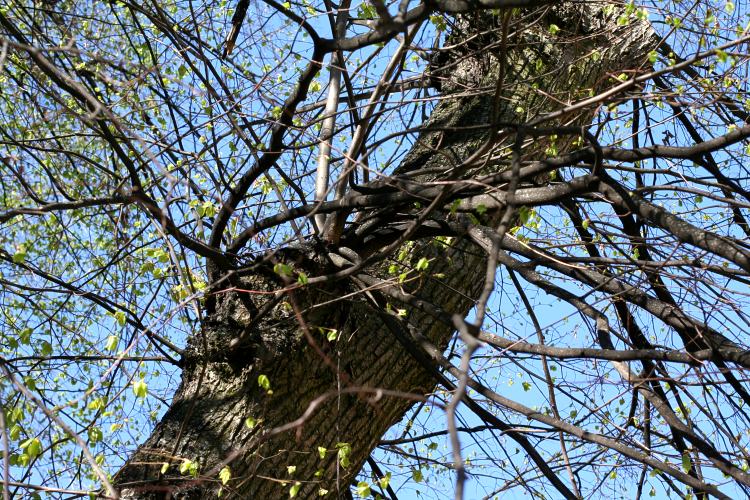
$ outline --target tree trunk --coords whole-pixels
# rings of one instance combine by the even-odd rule
[[[383,316],[389,305],[394,309],[408,308],[405,321],[443,350],[452,336],[454,328],[422,312],[383,298],[376,289],[364,294],[356,287],[357,280],[306,288],[284,296],[274,308],[264,307],[284,284],[268,263],[242,281],[242,291],[220,295],[215,309],[191,340],[185,356],[181,384],[160,424],[114,479],[125,498],[211,498],[222,486],[219,471],[228,465],[232,477],[223,487],[223,495],[244,498],[285,498],[293,487],[300,498],[314,497],[322,490],[345,491],[385,431],[401,419],[416,398],[430,394],[436,383],[433,373],[416,360]],[[505,44],[501,41],[502,18],[485,12],[458,17],[447,45],[456,47],[439,58],[431,71],[444,96],[425,125],[440,130],[424,132],[397,172],[421,183],[445,178],[445,171],[458,165],[489,140],[487,129],[461,129],[493,122],[493,110],[498,123],[522,123],[613,86],[622,70],[643,70],[654,39],[649,27],[632,17],[626,26],[618,26],[619,8],[605,14],[600,7],[575,4],[514,12]],[[364,273],[386,280],[405,271],[423,256],[431,260],[427,271],[411,271],[402,288],[450,313],[466,316],[485,284],[486,258],[479,250],[460,238],[449,243],[424,239],[410,245],[401,258],[374,265]],[[335,270],[312,246],[284,251],[280,257],[312,277]],[[387,231],[382,229],[377,239],[358,239],[353,230],[344,238],[347,246],[361,255],[389,242]],[[542,125],[587,124],[596,112],[591,106]],[[481,170],[504,168],[506,143],[494,144],[489,160]],[[294,428],[284,432],[272,431],[301,417],[314,400],[315,408]],[[525,149],[525,156],[544,151],[550,142]],[[499,102],[493,103],[498,77],[502,79]],[[260,387],[259,376],[266,375],[271,388]],[[325,334],[337,330],[338,339],[329,342]],[[198,465],[191,476],[187,460]],[[304,329],[318,346],[312,348]],[[431,174],[414,175],[428,168]],[[240,349],[232,346],[242,337]],[[390,392],[376,394],[378,387]],[[560,138],[556,147],[566,147]]]

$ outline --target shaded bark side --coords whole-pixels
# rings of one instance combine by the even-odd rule
[[[319,346],[336,367],[332,369],[308,343],[294,313],[281,303],[261,318],[252,318],[236,293],[223,296],[216,311],[190,341],[181,384],[165,417],[115,478],[124,498],[214,498],[222,485],[217,473],[228,459],[232,477],[223,488],[224,497],[253,498],[283,498],[298,480],[300,498],[315,497],[321,489],[333,492],[345,490],[385,431],[400,419],[416,398],[430,394],[436,385],[433,376],[406,351],[380,317],[386,300],[375,289],[363,294],[351,283],[304,290],[284,299],[304,309],[304,321]],[[441,129],[423,133],[397,172],[421,183],[439,180],[488,141],[488,130],[465,130],[461,127],[488,124],[494,108],[500,121],[519,123],[610,86],[619,72],[640,67],[652,46],[653,35],[648,26],[633,20],[628,26],[617,26],[618,8],[606,14],[599,6],[573,5],[518,12],[511,24],[506,55],[499,42],[500,18],[484,13],[459,17],[449,41],[455,48],[445,56],[433,76],[441,81],[443,95],[426,126]],[[400,272],[423,256],[431,260],[426,273],[411,273],[403,288],[450,313],[466,316],[484,285],[486,258],[476,247],[461,239],[450,242],[419,241],[403,252],[403,258],[381,263],[366,272],[388,281],[396,278],[388,267],[393,264]],[[409,310],[405,322],[444,349],[454,329],[421,312]],[[248,290],[271,292],[284,285],[269,269],[243,281]],[[507,168],[507,144],[497,144],[486,162],[472,171]],[[329,393],[298,429],[271,436],[271,430],[299,418],[314,400]],[[229,358],[229,344],[253,321],[252,343]],[[318,275],[327,270],[313,250],[302,249],[307,275]],[[382,388],[405,395],[374,398],[372,392],[334,394],[336,390],[359,387]],[[500,104],[492,103],[500,63],[506,65]],[[551,124],[589,122],[595,110],[589,109]],[[186,459],[200,464],[195,478],[178,471]],[[337,329],[339,338],[330,343],[319,329]],[[260,310],[268,295],[247,294]],[[259,386],[258,375],[267,375],[273,394]],[[527,149],[527,155],[545,151],[540,144]],[[558,34],[550,34],[550,23],[560,27]],[[252,429],[245,423],[249,417],[258,422]],[[164,463],[170,464],[165,474],[160,472]],[[358,243],[373,246],[370,240]]]

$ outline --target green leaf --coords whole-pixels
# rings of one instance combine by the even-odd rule
[[[683,470],[687,473],[691,469],[692,465],[689,453],[685,451],[682,455],[682,457],[681,461]]]
[[[435,26],[436,30],[441,31],[445,31],[447,28],[447,23],[445,19],[442,15],[431,15],[430,18],[430,22]]]
[[[321,496],[326,496],[329,492],[329,490],[323,488],[319,488],[318,492],[318,496],[323,497]]]
[[[8,423],[13,423],[18,422],[24,419],[24,411],[23,407],[19,406],[15,406],[10,412],[8,416]]]
[[[386,489],[387,489],[390,483],[392,477],[391,472],[387,472],[384,477],[380,478],[378,482],[379,482],[380,487],[385,490]]]
[[[33,332],[34,331],[30,328],[23,328],[19,333],[19,340],[21,344],[28,345],[30,342],[31,336]]]
[[[324,459],[326,455],[327,451],[328,450],[324,447],[320,447],[320,445],[317,449],[319,456],[322,459]]]
[[[100,441],[101,441],[103,437],[103,433],[100,428],[96,427],[93,427],[89,429],[88,433],[89,441],[91,444],[95,444]]]
[[[344,442],[340,442],[335,445],[338,450],[338,460],[340,465],[344,468],[349,468],[350,464],[351,444]]]
[[[225,485],[226,485],[231,478],[231,472],[229,466],[226,466],[220,470],[219,474],[219,478],[224,486]]]
[[[377,12],[374,7],[369,3],[363,2],[360,6],[358,10],[359,18],[368,19],[377,19]]]
[[[96,398],[88,403],[87,408],[94,411],[104,408],[106,405],[106,400],[103,398]]]
[[[43,341],[41,344],[40,352],[42,356],[46,356],[50,355],[53,351],[52,345],[47,341]]]
[[[455,215],[460,205],[460,200],[456,200],[451,204],[450,209],[450,214]],[[524,112],[523,111],[522,107],[520,112]],[[398,259],[401,260],[403,259]]]
[[[361,481],[357,483],[356,490],[355,490],[357,495],[362,498],[366,498],[369,497],[371,492],[369,483],[362,481]]]
[[[197,477],[198,471],[198,464],[190,460],[184,459],[179,468],[179,472],[184,475],[187,474],[191,475],[193,477]]]
[[[309,280],[307,276],[304,272],[299,272],[297,281],[299,285],[304,285],[308,284]]]
[[[36,382],[36,378],[35,378],[31,376],[26,376],[28,377],[24,377],[24,383],[28,389],[32,391],[36,391],[37,389]]]
[[[10,428],[9,432],[9,436],[12,441],[15,441],[19,439],[22,428],[17,424],[15,424]]]
[[[521,383],[524,391],[528,392],[531,388],[532,387],[530,383],[526,381],[525,381]]]
[[[116,351],[119,343],[119,337],[114,335],[110,335],[107,339],[107,342],[105,346],[105,349],[109,351]]]
[[[560,27],[555,24],[550,24],[548,29],[550,34],[555,35],[560,31]]]
[[[191,464],[191,461],[187,460],[183,460],[179,468],[180,473],[183,474],[187,473]]]
[[[292,498],[296,497],[303,483],[299,482],[295,482],[294,485],[291,486],[289,490],[289,497]]]
[[[213,217],[216,213],[216,208],[214,204],[210,201],[204,201],[200,206],[198,210],[199,215],[206,217]]]
[[[270,381],[267,375],[263,374],[262,374],[258,376],[258,383],[261,388],[267,391],[270,390]]]
[[[423,475],[421,469],[412,469],[412,478],[416,483],[420,483],[424,480]]]
[[[114,313],[114,317],[116,320],[119,326],[123,327],[126,323],[126,315],[124,311],[118,311]]]
[[[13,254],[12,259],[13,263],[21,264],[25,261],[27,254],[27,249],[26,245],[18,245],[16,253]]]
[[[296,472],[297,468],[297,466],[293,465],[289,466],[287,466],[287,471],[288,475],[292,475]]]
[[[415,267],[417,270],[422,271],[426,270],[429,266],[429,262],[427,258],[423,257],[421,258],[420,258]]]
[[[257,425],[257,421],[255,418],[251,417],[247,417],[245,420],[245,426],[251,429],[253,428]]]
[[[653,64],[656,63],[656,62],[658,58],[658,52],[652,50],[652,51],[649,52],[648,57],[649,62]]]
[[[148,388],[146,382],[142,378],[137,381],[133,381],[133,391],[136,397],[143,399],[147,396],[148,392]]]
[[[37,438],[31,438],[21,443],[20,447],[24,450],[26,455],[31,459],[35,458],[40,454],[42,449],[40,440]]]
[[[531,216],[532,212],[531,211],[528,207],[524,206],[522,206],[519,210],[519,221],[521,225],[525,225],[529,220]]]
[[[293,271],[292,267],[286,264],[280,263],[274,264],[274,272],[280,276],[285,277],[290,277],[293,275]]]
[[[160,471],[161,474],[165,474],[168,470],[170,466],[170,464],[166,462],[164,463],[163,463],[161,468]]]

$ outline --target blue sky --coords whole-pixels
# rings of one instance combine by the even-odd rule
[[[151,147],[168,196],[184,197],[174,210],[196,234],[206,229],[196,212],[216,209],[219,183],[211,178],[213,161],[222,161],[230,173],[245,169],[249,146],[235,135],[198,74],[215,83],[207,67],[188,68],[185,60],[176,58],[176,48],[154,30],[146,32],[162,63],[164,77],[181,103],[183,116],[172,119],[163,109],[152,109],[154,122],[171,132],[173,152]],[[109,362],[51,368],[42,371],[28,363],[21,369],[42,388],[47,384],[50,404],[65,404],[81,396],[82,386],[93,390],[79,401],[80,415],[71,408],[61,415],[77,423],[90,422],[98,410],[95,403],[100,397],[118,401],[111,416],[99,415],[96,421],[105,436],[91,447],[106,458],[112,472],[122,463],[123,452],[144,438],[167,405],[180,377],[178,371],[167,363],[124,363],[112,375]],[[154,269],[130,268],[127,261],[111,277],[91,272],[90,262],[77,262],[80,256],[62,252],[54,257],[54,271],[76,282],[82,289],[107,290],[113,301],[144,312],[141,319],[181,346],[199,321],[189,304],[169,295],[185,285],[185,274],[173,273],[175,257],[164,250],[164,239],[151,227],[134,225],[128,231],[144,249],[139,251],[154,262]],[[248,121],[272,122],[285,93],[291,90],[310,50],[310,41],[294,25],[283,23],[278,15],[266,19],[270,8],[254,3],[234,59],[228,62],[210,61],[241,98],[241,111]],[[4,291],[4,327],[33,328],[32,342],[2,353],[6,358],[39,352],[46,340],[54,349],[74,348],[76,340],[87,343],[82,351],[105,353],[110,336],[118,339],[117,351],[131,344],[135,355],[159,355],[135,329],[78,297],[54,298],[50,307],[65,310],[70,324],[55,326],[52,318],[24,313],[24,304],[14,302],[16,294]],[[550,364],[561,384],[557,404],[562,417],[583,420],[582,425],[594,426],[606,411],[613,420],[628,412],[629,392],[606,364]],[[413,444],[408,452],[421,457],[400,463],[395,455],[377,451],[385,469],[393,473],[392,484],[402,498],[446,498],[452,490],[454,474],[444,467],[427,467],[431,460],[450,461],[450,450],[444,435]],[[524,470],[531,467],[510,439],[487,430],[474,435],[462,434],[463,456],[470,460],[467,499],[487,496],[512,476],[512,466]],[[498,392],[532,407],[544,408],[548,403],[545,383],[531,375],[542,373],[538,360],[518,361],[482,348],[471,365],[477,376]],[[746,5],[717,2],[708,9],[705,1],[689,12],[683,2],[658,2],[648,8],[656,30],[665,34],[678,24],[682,12],[705,22],[706,48],[725,42],[732,29],[710,34],[712,21],[730,27],[747,22]],[[589,346],[593,343],[591,325],[569,307],[528,288],[529,295],[550,344]],[[536,335],[507,277],[501,269],[485,327],[509,337],[535,341]],[[419,101],[425,95],[414,91],[393,97],[371,138],[376,140],[403,129],[405,120],[416,127],[433,103]],[[285,188],[279,171],[259,182],[238,218],[237,229],[281,210],[271,183],[279,183],[289,204],[300,203],[298,195]],[[612,455],[606,457],[596,472],[585,472],[580,478],[589,484],[601,483],[601,497],[632,496],[633,480]],[[66,236],[78,238],[92,262],[113,256],[98,246],[107,233],[84,217],[71,217]],[[373,85],[396,46],[393,42],[381,50],[372,47],[351,55],[350,68],[372,57],[365,69],[352,77],[359,88]],[[277,168],[297,177],[309,200],[316,148],[284,154]],[[231,16],[231,5],[200,5],[196,17],[207,34],[215,29],[219,36],[206,40],[206,44],[219,47]],[[413,137],[385,141],[370,157],[370,169],[388,171],[396,165]],[[445,419],[442,410],[428,406],[415,413],[411,436],[444,429]],[[606,144],[622,137],[625,145],[632,144],[627,127],[632,107],[621,104],[614,125],[603,129],[599,140]],[[559,210],[539,209],[538,229],[524,228],[526,237],[545,236],[551,226],[571,235]],[[57,433],[35,409],[27,409],[24,430],[28,437],[40,434],[49,443]],[[685,58],[698,50],[699,38],[694,32],[676,30],[669,42]],[[685,133],[670,120],[650,128],[656,143],[672,135],[675,142],[686,143]],[[707,217],[722,213],[708,201],[674,196],[673,207],[702,210]],[[289,239],[288,225],[252,243],[251,250],[259,252]],[[196,197],[184,183],[172,182],[170,171],[188,165],[190,178],[207,193],[203,198]],[[32,244],[34,240],[21,226],[4,228],[3,245]],[[727,125],[716,120],[710,109],[696,109],[697,117],[706,119],[703,132],[708,136],[725,132]],[[83,35],[79,42],[83,51],[117,54],[117,41],[96,40],[88,43]],[[403,79],[419,75],[426,64],[419,53],[409,53]],[[745,175],[741,160],[728,155],[716,157],[729,174]],[[431,47],[438,35],[433,24],[428,22],[415,43]],[[348,144],[351,130],[342,130],[335,141],[333,157],[341,157]],[[323,70],[308,102],[325,97],[327,72]],[[177,4],[173,17],[185,21],[184,30],[193,27],[187,4]],[[586,416],[580,401],[588,399],[607,402],[595,415]],[[144,376],[150,395],[143,401],[132,392],[132,383]],[[744,91],[746,68],[736,68],[737,82],[729,82],[728,91]],[[557,454],[559,446],[554,434],[538,446],[544,454]],[[193,269],[200,280],[202,262],[188,253],[182,267]],[[28,261],[45,267],[47,253],[29,248]],[[481,422],[464,408],[460,413],[462,426],[473,427]],[[653,121],[669,118],[669,108],[648,108]],[[649,481],[659,499],[667,494],[662,481],[652,477]],[[78,7],[104,17],[104,5],[82,3]],[[328,34],[325,16],[311,16],[311,24]],[[664,326],[639,316],[655,336]],[[723,320],[695,307],[694,312],[708,322]],[[315,140],[314,127],[301,134],[300,142]],[[135,131],[150,140],[159,136],[146,127]],[[38,468],[29,480],[43,481],[45,468]],[[132,106],[124,100],[115,110],[126,115]],[[12,390],[1,383],[7,404],[12,404]],[[502,498],[521,498],[523,489],[517,488]],[[400,437],[402,426],[396,426],[385,438]],[[95,483],[85,478],[74,486],[86,489]],[[165,288],[159,284],[162,273],[172,273]],[[135,44],[134,50],[147,59],[145,45]],[[705,471],[719,485],[723,480],[720,474]],[[727,69],[728,62],[718,62],[714,74]],[[8,278],[17,278],[8,266],[0,270]],[[134,94],[146,99],[151,89],[144,88]],[[684,82],[686,96],[699,91]],[[689,171],[686,165],[668,165],[681,172]],[[605,207],[592,203],[588,207],[593,213]],[[556,491],[547,487],[544,494],[555,499]],[[24,477],[21,468],[13,468],[14,477]],[[414,99],[414,104],[401,106],[401,99]],[[508,420],[524,426],[526,422],[509,416]],[[640,132],[641,145],[648,143],[647,135]],[[591,448],[570,451],[587,455]],[[89,154],[99,156],[94,143]],[[675,11],[665,17],[659,9]],[[37,286],[44,280],[28,279]],[[681,26],[695,21],[683,18]],[[182,152],[177,162],[173,150]],[[316,119],[311,112],[302,119]],[[91,28],[79,25],[82,33]],[[739,316],[729,316],[741,324]],[[453,348],[460,355],[460,344]]]

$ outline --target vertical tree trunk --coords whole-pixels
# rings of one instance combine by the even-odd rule
[[[428,395],[435,386],[434,376],[412,357],[381,318],[382,310],[349,282],[308,289],[284,300],[302,310],[305,324],[333,367],[309,344],[294,312],[282,302],[269,311],[263,311],[271,293],[285,285],[268,266],[242,282],[248,297],[263,316],[253,317],[236,293],[226,295],[191,340],[184,362],[182,381],[171,406],[158,426],[115,478],[125,498],[162,498],[169,492],[173,498],[206,498],[215,496],[221,485],[218,472],[227,462],[232,477],[224,487],[224,495],[246,498],[283,498],[298,480],[299,498],[311,498],[321,490],[346,489],[384,432],[401,418],[415,400],[395,394]],[[506,47],[501,41],[501,18],[485,12],[458,17],[449,44],[454,47],[432,71],[444,97],[425,126],[441,129],[424,133],[396,173],[411,173],[429,168],[431,173],[412,177],[422,183],[442,178],[442,173],[470,156],[489,139],[487,130],[461,128],[491,123],[493,109],[501,122],[520,123],[612,86],[621,71],[642,69],[654,37],[648,26],[632,18],[626,27],[615,23],[622,10],[606,13],[599,8],[576,3],[565,6],[519,11],[512,17]],[[430,260],[428,271],[403,286],[409,291],[451,313],[466,316],[484,285],[486,260],[480,251],[461,239],[448,246],[425,240],[414,243],[399,266],[427,256]],[[409,310],[406,322],[444,349],[454,329],[419,311]],[[311,276],[331,272],[312,248],[289,250],[288,257]],[[268,432],[300,417],[310,403],[327,394],[297,429],[272,435]],[[589,108],[550,124],[587,124],[595,110]],[[334,394],[337,389],[380,388],[394,392],[377,397],[371,392]],[[249,326],[250,341],[240,350],[231,350],[231,343]],[[196,480],[178,470],[186,459],[199,464]],[[389,280],[388,261],[366,271],[370,275]],[[338,340],[329,343],[321,328],[338,330]],[[501,73],[500,101],[494,104],[495,86]],[[268,377],[271,392],[259,385],[260,374]],[[502,143],[493,147],[493,158],[503,157]],[[248,417],[257,423],[251,429],[247,424]],[[358,242],[358,253],[369,242]],[[541,150],[534,146],[527,154]]]

